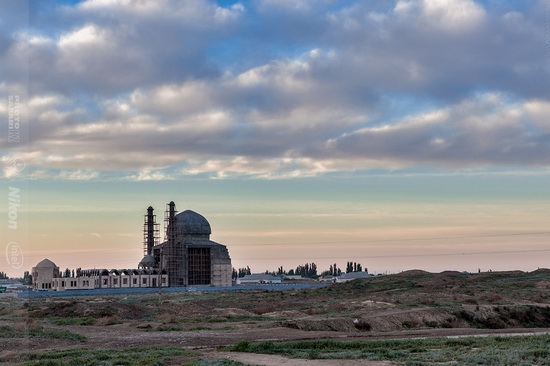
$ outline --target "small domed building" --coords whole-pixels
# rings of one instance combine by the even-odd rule
[[[156,267],[156,262],[153,256],[151,255],[145,255],[143,259],[139,262],[138,267],[138,269],[147,269]]]
[[[48,259],[44,259],[38,263],[32,269],[32,284],[33,290],[50,290],[54,286],[53,279],[59,277],[60,273],[59,268],[55,263]]]

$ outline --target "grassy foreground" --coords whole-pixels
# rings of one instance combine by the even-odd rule
[[[75,349],[41,352],[31,352],[0,359],[0,365],[46,366],[154,366],[173,365],[175,364],[185,366],[247,366],[239,362],[224,359],[216,360],[203,360],[201,354],[183,349],[174,347],[157,347],[153,348],[133,349]]]
[[[395,363],[409,366],[453,364],[458,365],[494,365],[505,366],[550,365],[550,334],[537,336],[489,337],[474,337],[451,339],[446,338],[424,339],[390,340],[365,340],[349,341],[321,340],[278,342],[264,342],[254,343],[243,341],[230,348],[232,351],[284,355],[297,358],[314,359],[365,359],[375,361],[390,361]]]
[[[0,326],[0,338],[34,338],[57,339],[64,339],[82,342],[86,341],[86,337],[66,330],[46,329],[41,326],[34,326],[28,327]]]
[[[531,336],[499,336],[457,338],[451,339],[445,338],[389,340],[359,340],[351,341],[329,340],[315,340],[272,342],[254,342],[242,341],[229,348],[231,351],[282,355],[295,358],[310,359],[359,359],[377,361],[390,361],[394,364],[410,366],[431,365],[492,365],[507,366],[550,365],[550,334]],[[205,360],[200,352],[191,351],[175,347],[157,347],[137,349],[106,349],[100,350],[87,348],[17,354],[0,360],[0,365],[18,365],[59,366],[63,365],[86,366],[142,365],[147,366],[177,365],[188,366],[242,366],[242,363],[226,360]]]
[[[176,348],[153,348],[149,349],[125,349],[121,350],[109,349],[100,350],[86,349],[75,349],[33,353],[26,353],[11,362],[24,365],[59,366],[64,365],[73,366],[91,366],[100,365],[104,366],[119,365],[152,365],[159,366],[164,365],[165,360],[171,357],[189,355],[188,351]]]

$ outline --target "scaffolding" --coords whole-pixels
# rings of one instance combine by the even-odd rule
[[[153,207],[149,206],[147,213],[144,217],[143,243],[144,255],[153,255],[153,247],[159,243],[160,235],[159,225],[156,221],[156,215],[153,214]]]
[[[166,264],[165,268],[168,274],[170,287],[180,287],[185,285],[184,280],[183,255],[183,243],[176,243],[176,216],[175,204],[172,200],[166,207],[164,225],[165,223],[165,242],[166,248],[164,252],[166,253]]]
[[[189,261],[188,268],[188,283],[190,286],[199,285],[211,285],[211,249],[202,247],[203,248],[188,248],[188,257]]]

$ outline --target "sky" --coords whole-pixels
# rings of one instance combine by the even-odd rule
[[[234,268],[250,266],[254,273],[313,262],[323,271],[333,263],[344,269],[347,261],[357,261],[372,273],[392,273],[415,268],[431,271],[530,270],[550,266],[550,0],[503,1],[443,0],[258,0],[254,1],[174,0],[138,0],[33,1],[3,0],[0,9],[0,114],[5,127],[0,135],[1,187],[6,197],[0,205],[5,224],[0,227],[5,249],[0,256],[0,270],[17,277],[45,257],[63,268],[135,268],[143,255],[143,215],[151,204],[162,227],[166,203],[174,201],[179,211],[190,209],[205,215],[212,227],[212,239],[228,246]]]

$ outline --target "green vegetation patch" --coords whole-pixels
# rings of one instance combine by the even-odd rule
[[[49,329],[45,329],[40,326],[37,327],[35,326],[27,328],[23,328],[8,326],[0,326],[0,338],[40,338],[63,339],[78,341],[82,342],[86,340],[86,337],[82,335],[65,330]]]
[[[96,323],[96,319],[92,317],[78,317],[74,318],[56,317],[52,317],[44,319],[45,322],[56,325],[78,325],[80,326],[93,325]]]
[[[178,320],[178,322],[183,323],[219,323],[234,322],[255,321],[253,322],[260,321],[271,321],[282,320],[282,318],[263,316],[246,316],[231,315],[223,317],[222,316],[216,317],[201,317],[187,318]]]
[[[509,366],[543,364],[550,364],[550,335],[538,336],[488,337],[472,337],[452,339],[440,338],[432,339],[376,340],[340,341],[336,340],[311,340],[284,342],[254,342],[242,341],[231,347],[231,351],[270,354],[279,354],[297,358],[312,359],[361,359],[398,362],[408,366],[419,365],[439,365],[445,363],[456,362],[461,365],[498,365]]]
[[[103,366],[126,365],[131,366],[135,365],[148,366],[150,365],[159,366],[167,364],[170,358],[180,356],[186,356],[191,353],[182,349],[174,348],[150,348],[148,349],[126,349],[122,350],[110,349],[103,350],[77,349],[25,354],[21,356],[21,361],[24,366],[33,366],[37,365],[44,366],[92,366],[99,365]]]
[[[246,364],[236,361],[224,359],[220,359],[222,360],[203,360],[191,361],[193,362],[183,364],[183,366],[248,366],[248,364]]]
[[[184,329],[180,326],[176,325],[160,325],[155,329],[158,331],[181,331]]]

